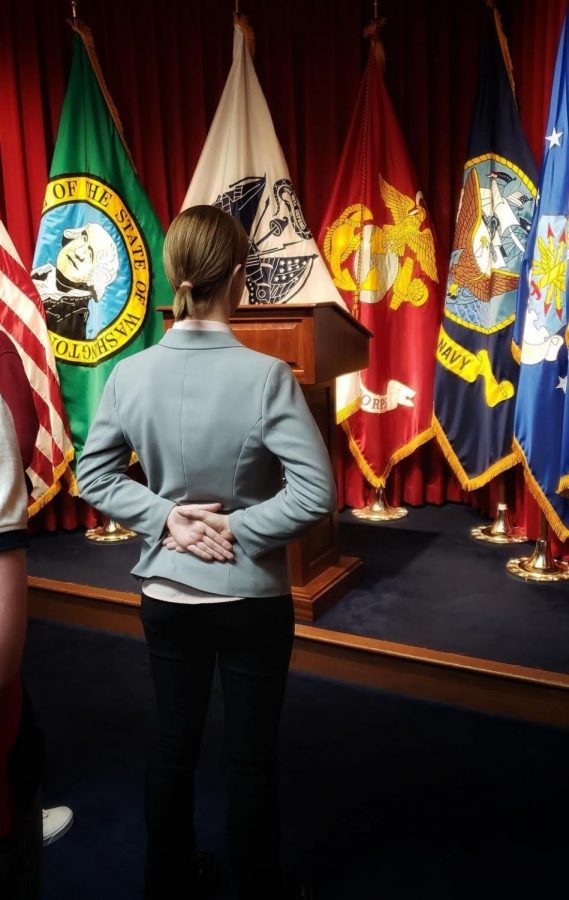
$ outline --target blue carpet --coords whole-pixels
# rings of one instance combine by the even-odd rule
[[[392,524],[368,524],[354,519],[348,511],[341,514],[341,552],[363,558],[360,583],[315,623],[320,627],[432,649],[553,671],[569,673],[569,593],[568,584],[538,586],[518,582],[505,572],[505,562],[512,556],[529,554],[532,546],[490,547],[470,540],[469,527],[480,523],[480,515],[468,507],[449,503],[443,507],[428,506],[411,510],[408,518]],[[139,556],[140,540],[114,546],[94,545],[80,533],[41,534],[32,539],[28,568],[31,575],[134,592],[139,588],[129,572]]]
[[[313,880],[320,900],[547,900],[566,897],[569,890],[567,858],[569,782],[569,737],[568,733],[467,712],[295,673],[289,682],[281,736],[284,855],[289,870]],[[77,822],[67,836],[45,850],[44,900],[139,900],[144,844],[142,793],[145,750],[154,709],[143,641],[45,622],[31,621],[25,663],[25,679],[47,739],[48,755],[44,801],[46,805],[69,804]],[[232,899],[224,839],[224,763],[221,696],[215,685],[197,783],[198,829],[202,846],[214,851],[223,863],[219,900]]]

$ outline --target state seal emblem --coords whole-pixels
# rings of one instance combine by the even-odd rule
[[[55,359],[73,364],[93,366],[123,350],[139,333],[145,321],[151,284],[151,266],[147,246],[137,221],[115,189],[101,179],[91,175],[77,174],[54,178],[48,183],[37,244],[40,251],[35,260],[32,278],[43,302]]]
[[[507,327],[515,318],[516,299],[521,263],[532,218],[536,188],[528,177],[516,164],[502,156],[490,153],[471,159],[466,163],[447,288],[446,316],[466,328],[489,334]]]

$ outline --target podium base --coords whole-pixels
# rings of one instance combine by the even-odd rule
[[[310,623],[329,609],[356,584],[359,576],[359,570],[363,563],[361,559],[357,557],[341,556],[336,564],[328,567],[319,575],[303,585],[292,585],[291,590],[294,603],[295,618],[299,621]]]

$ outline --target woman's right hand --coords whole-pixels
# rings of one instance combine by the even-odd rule
[[[219,513],[221,503],[211,503],[207,504],[189,504],[173,507],[166,522],[168,534],[162,542],[167,549],[179,552],[190,552],[202,559],[209,561],[215,560],[222,562],[233,560],[232,542],[236,539],[229,528],[228,516]]]

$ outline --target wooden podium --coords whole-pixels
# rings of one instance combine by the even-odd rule
[[[249,348],[278,358],[288,363],[300,384],[329,451],[334,473],[336,469],[335,380],[339,375],[367,368],[368,361],[368,344],[370,332],[335,302],[280,305],[245,305],[238,308],[231,320],[231,328],[240,341]],[[289,546],[289,562],[296,618],[310,623],[332,605],[353,585],[361,562],[358,557],[340,556],[339,543],[338,515],[337,511],[312,527],[298,540]],[[161,307],[166,330],[173,322],[171,307]]]

